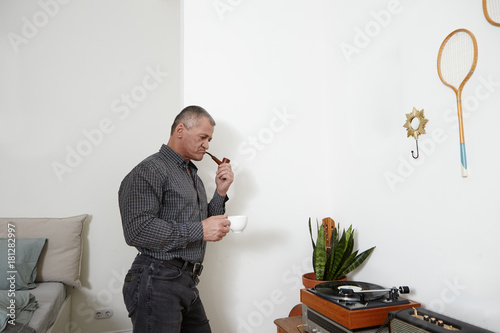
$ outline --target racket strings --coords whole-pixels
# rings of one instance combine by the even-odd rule
[[[492,21],[493,21],[500,24],[500,0],[486,0],[486,9],[488,14]]]
[[[466,32],[458,32],[450,38],[443,48],[442,51],[440,63],[441,73],[443,80],[447,83],[458,89],[461,84],[469,73],[474,61],[474,44],[472,39]]]

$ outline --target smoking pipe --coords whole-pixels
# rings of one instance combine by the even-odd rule
[[[224,157],[222,161],[221,162],[218,158],[206,151],[204,152],[207,154],[219,165],[222,163],[229,163],[230,161],[230,160]]]

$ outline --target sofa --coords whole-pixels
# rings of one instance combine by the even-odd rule
[[[71,217],[59,218],[0,218],[0,286],[0,324],[0,332],[39,333],[56,333],[71,332],[71,290],[82,286],[80,279],[83,244],[83,229],[91,221],[91,216],[85,214]]]

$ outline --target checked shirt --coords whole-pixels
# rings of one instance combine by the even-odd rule
[[[198,175],[196,166],[191,162],[187,163],[185,159],[166,145],[162,145],[160,151],[147,158],[137,165],[122,181],[119,191],[119,205],[125,239],[128,245],[136,247],[139,252],[147,254],[157,259],[166,260],[178,258],[191,262],[203,262],[206,244],[203,240],[203,229],[201,221],[210,216],[224,214],[227,197],[221,197],[216,190],[213,197],[208,204],[204,185]]]

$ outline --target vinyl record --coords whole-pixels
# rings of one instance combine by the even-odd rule
[[[357,281],[332,281],[318,284],[312,290],[324,296],[337,300],[351,301],[356,302],[360,300],[359,292],[366,290],[368,291],[362,293],[364,296],[365,301],[375,300],[381,298],[387,291],[380,291],[384,287],[370,283]],[[354,293],[350,293],[347,289],[351,289]],[[367,290],[379,290],[372,292]]]

